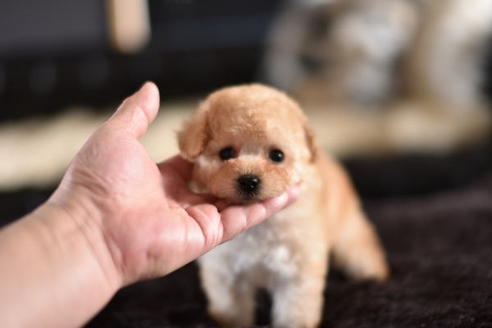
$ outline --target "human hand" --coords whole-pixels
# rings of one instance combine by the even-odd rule
[[[180,267],[216,246],[271,215],[295,200],[298,193],[297,186],[278,197],[263,202],[241,206],[230,206],[219,210],[210,197],[191,193],[187,185],[191,172],[192,164],[177,156],[156,165],[138,140],[146,131],[147,127],[156,117],[159,105],[158,87],[151,83],[146,83],[137,93],[125,100],[112,117],[93,134],[73,160],[59,187],[47,203],[62,209],[85,231],[89,231],[87,238],[93,249],[94,255],[108,277],[123,285],[142,279],[164,275]]]

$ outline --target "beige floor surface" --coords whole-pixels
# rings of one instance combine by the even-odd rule
[[[399,109],[387,114],[370,112],[336,111],[329,111],[322,108],[311,108],[307,110],[312,125],[318,136],[320,145],[335,155],[342,156],[357,154],[374,154],[411,151],[430,152],[444,152],[451,151],[465,143],[482,137],[489,128],[489,114],[474,115],[451,113],[435,114],[415,109],[415,105],[401,105]],[[51,119],[23,121],[0,126],[0,190],[51,185],[58,181],[72,158],[93,130],[110,114],[110,110],[105,114],[95,114],[82,108],[71,108]],[[174,135],[184,118],[189,116],[199,100],[192,100],[168,103],[161,107],[159,115],[141,141],[157,162],[178,152]]]

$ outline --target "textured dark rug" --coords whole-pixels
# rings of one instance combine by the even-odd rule
[[[385,283],[357,282],[348,281],[338,272],[331,270],[325,295],[325,303],[322,326],[339,328],[434,327],[452,328],[457,327],[492,328],[492,148],[485,145],[447,156],[404,156],[381,160],[358,159],[345,162],[365,201],[364,205],[377,228],[387,251],[392,270],[391,279]],[[135,328],[192,327],[196,328],[217,327],[206,313],[206,301],[198,283],[197,266],[193,263],[166,277],[134,285],[121,290],[101,313],[90,322],[86,327],[99,328],[131,327]],[[23,190],[18,192],[0,193],[0,226],[28,212],[47,198],[51,190]],[[258,326],[268,327],[270,300],[264,293],[258,296]]]
[[[389,281],[381,284],[370,282],[350,282],[337,272],[331,272],[325,294],[325,304],[322,326],[327,327],[484,327],[492,327],[492,174],[474,184],[460,190],[437,193],[423,197],[416,196],[396,199],[375,200],[365,203],[367,210],[377,227],[387,251],[393,275]],[[195,263],[190,265],[162,279],[141,283],[122,290],[113,300],[87,327],[215,327],[214,322],[207,316],[205,299],[200,289]],[[260,295],[258,310],[259,326],[268,326],[270,302],[265,295]]]

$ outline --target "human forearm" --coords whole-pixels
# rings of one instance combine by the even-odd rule
[[[162,276],[184,265],[198,256],[272,215],[295,200],[298,188],[276,198],[253,204],[217,207],[209,196],[193,194],[188,187],[193,168],[192,164],[177,156],[156,165],[138,139],[143,136],[148,126],[157,115],[159,104],[158,89],[151,83],[146,83],[137,93],[126,99],[110,119],[95,131],[71,163],[59,186],[48,202],[26,217],[0,231],[0,327],[74,327],[82,325],[100,310],[121,286],[141,280]]]
[[[0,231],[0,296],[0,322],[2,327],[79,327],[101,309],[110,299],[120,285],[119,277],[111,268],[109,255],[102,236],[97,226],[91,223],[96,221],[79,219],[84,216],[78,212],[76,220],[68,212],[57,206],[47,203],[26,217]]]

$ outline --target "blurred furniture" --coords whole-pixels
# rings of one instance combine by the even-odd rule
[[[179,96],[211,90],[222,85],[249,81],[255,78],[261,55],[262,44],[273,16],[282,0],[265,1],[259,0],[240,1],[214,0],[205,1],[185,0],[151,0],[147,2],[150,21],[150,34],[145,34],[145,27],[137,27],[136,35],[151,36],[143,49],[131,54],[122,53],[112,47],[118,38],[115,34],[115,26],[119,25],[121,31],[122,21],[108,21],[108,17],[116,17],[114,7],[110,6],[108,14],[107,2],[96,0],[65,0],[27,1],[2,0],[0,6],[0,121],[43,115],[59,110],[69,105],[86,105],[98,107],[114,103],[135,89],[145,80],[155,80],[159,85],[164,97]],[[120,44],[116,47],[121,50],[125,47]]]

